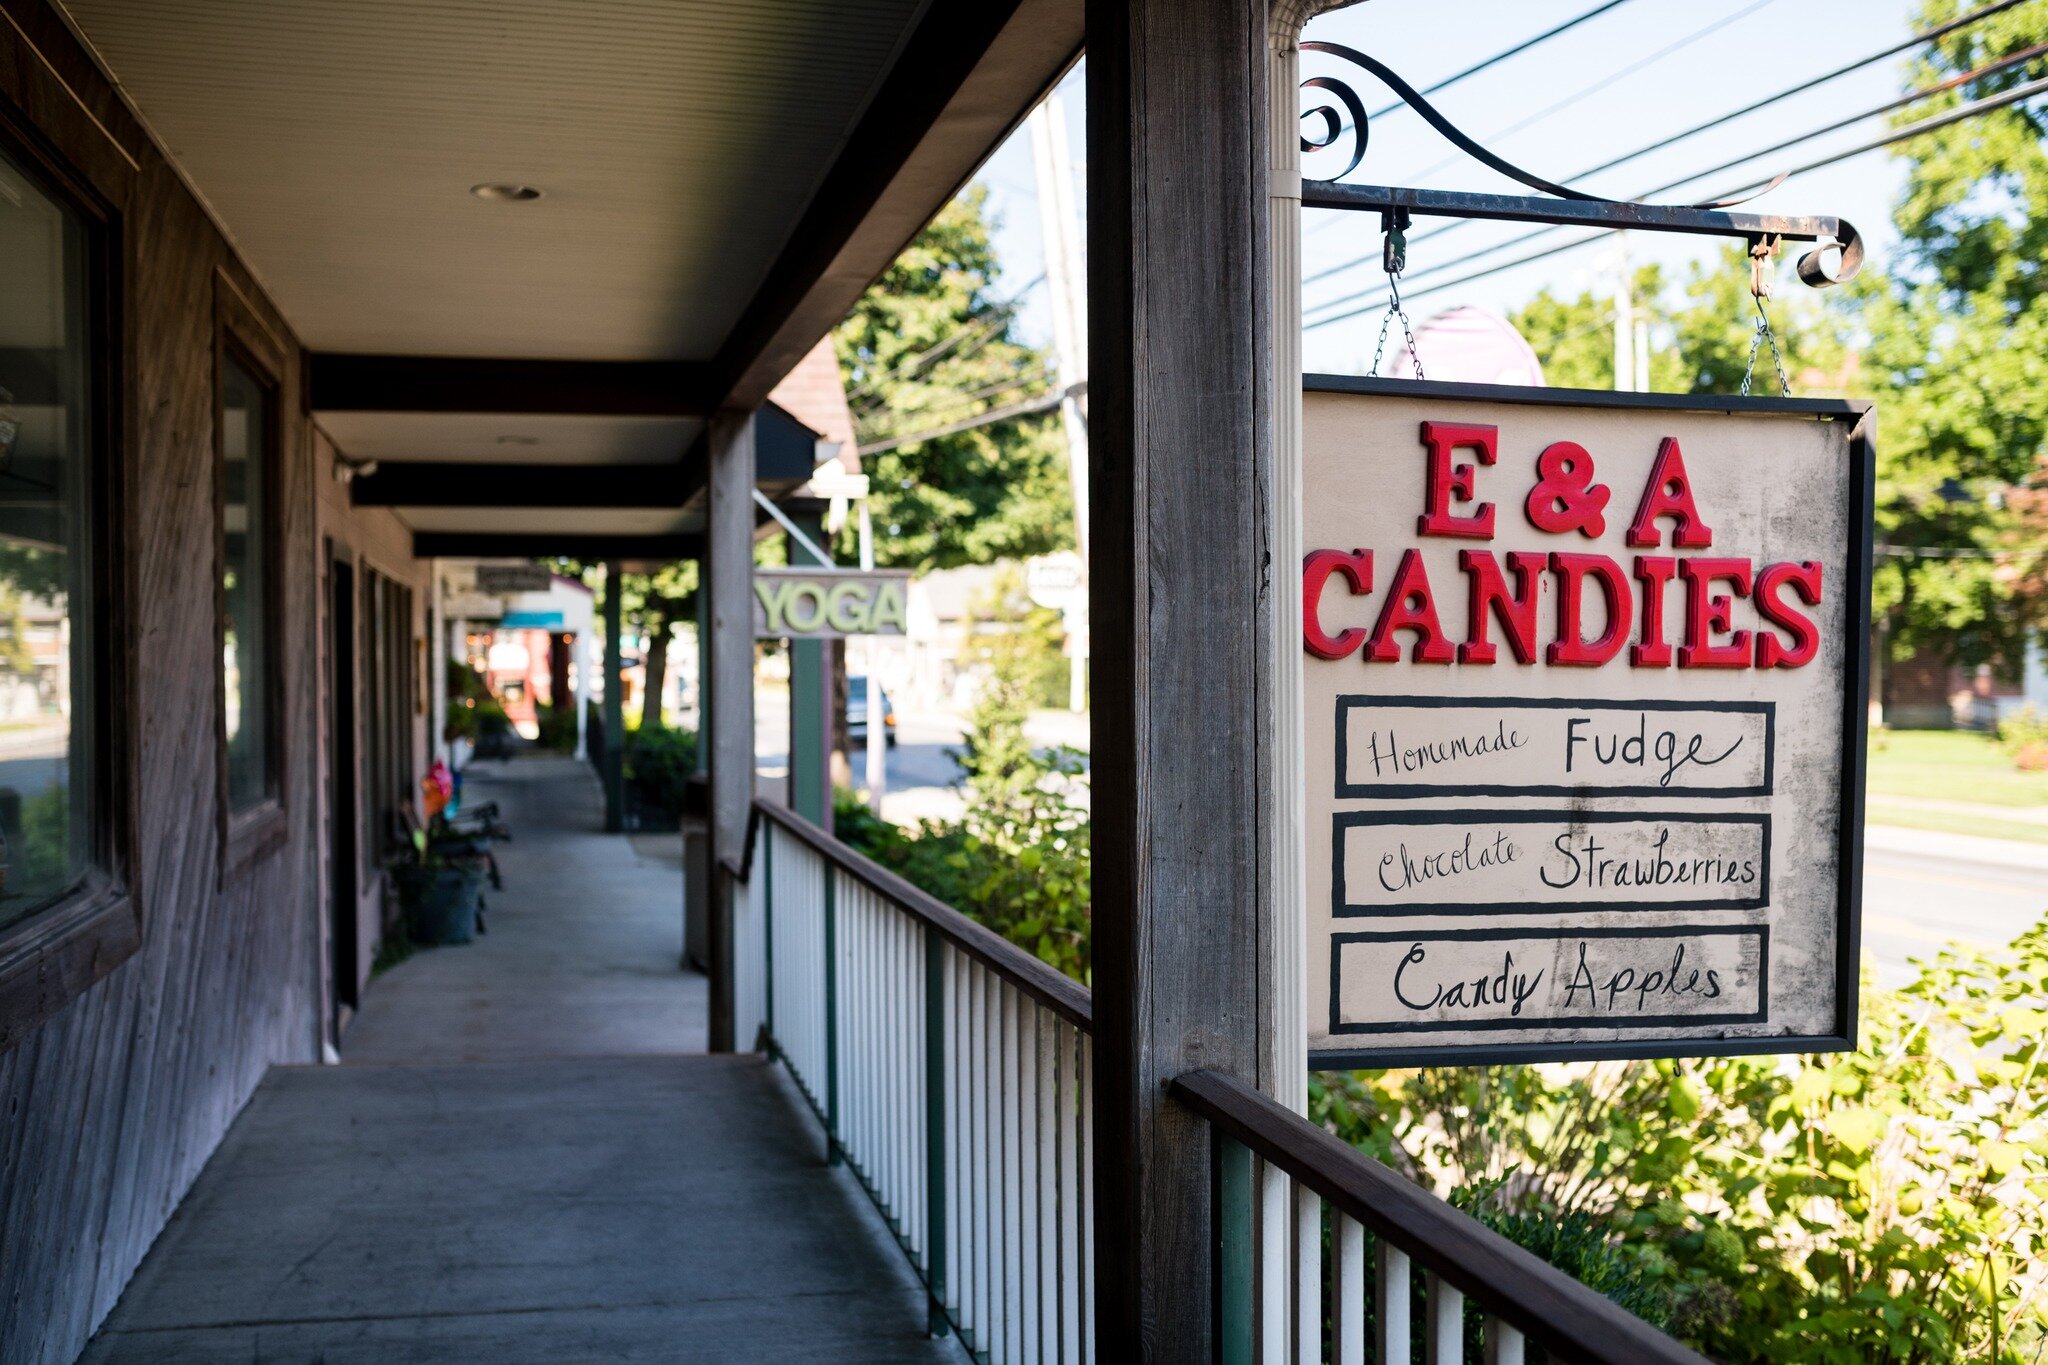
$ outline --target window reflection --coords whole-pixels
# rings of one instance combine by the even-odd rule
[[[268,390],[233,356],[227,358],[222,375],[221,444],[224,462],[223,671],[228,790],[231,809],[249,808],[275,794],[270,739],[269,601],[271,566],[265,549],[270,532],[267,482],[272,472],[272,399]]]
[[[25,167],[0,152],[0,926],[55,900],[82,880],[90,854],[89,632],[87,511],[92,409],[86,237],[82,220],[34,180]]]

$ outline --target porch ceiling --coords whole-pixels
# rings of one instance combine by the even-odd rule
[[[68,17],[212,212],[307,348],[314,419],[352,461],[529,466],[569,482],[590,466],[685,472],[709,412],[757,406],[1070,64],[1082,41],[1081,0],[590,0],[570,7],[555,0],[60,0]],[[385,500],[418,531],[649,535],[647,497],[616,509],[538,509],[529,479],[517,514],[495,511],[488,478],[477,479],[476,515]],[[488,201],[469,192],[479,184],[530,184],[544,193],[534,202]],[[685,530],[680,505],[659,532]]]
[[[350,352],[609,359],[708,359],[739,317],[907,34],[919,0],[616,0],[570,6],[551,0],[334,0],[316,4],[256,0],[67,0],[68,8],[312,349]],[[481,183],[532,184],[546,196],[532,203],[486,202],[468,191]]]

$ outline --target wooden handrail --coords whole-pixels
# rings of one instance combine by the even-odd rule
[[[1200,1069],[1175,1078],[1170,1093],[1214,1127],[1302,1184],[1464,1293],[1472,1302],[1561,1358],[1599,1365],[1710,1365],[1705,1358],[1624,1309],[1237,1078]]]
[[[750,819],[745,860],[738,866],[727,860],[726,871],[744,881],[751,870],[754,832],[760,819],[767,819],[820,854],[826,861],[883,896],[1029,996],[1083,1030],[1092,1032],[1092,1002],[1090,990],[993,931],[837,840],[791,810],[764,799],[756,799]]]

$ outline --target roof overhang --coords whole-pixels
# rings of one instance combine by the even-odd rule
[[[549,0],[331,0],[319,6],[221,0],[196,8],[139,0],[62,0],[68,18],[216,219],[307,348],[312,416],[347,462],[378,466],[351,484],[356,503],[395,508],[425,551],[486,534],[531,547],[617,535],[640,545],[685,546],[701,525],[705,418],[718,411],[756,409],[1078,56],[1084,30],[1081,0],[788,1],[767,24],[734,5],[596,0],[569,13]],[[525,180],[547,191],[533,203],[484,202],[470,185]],[[763,490],[795,489],[786,443],[760,470]]]

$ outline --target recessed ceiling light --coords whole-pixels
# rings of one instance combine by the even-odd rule
[[[543,190],[529,185],[510,183],[483,183],[471,187],[470,193],[480,199],[502,202],[529,202],[543,197]]]

